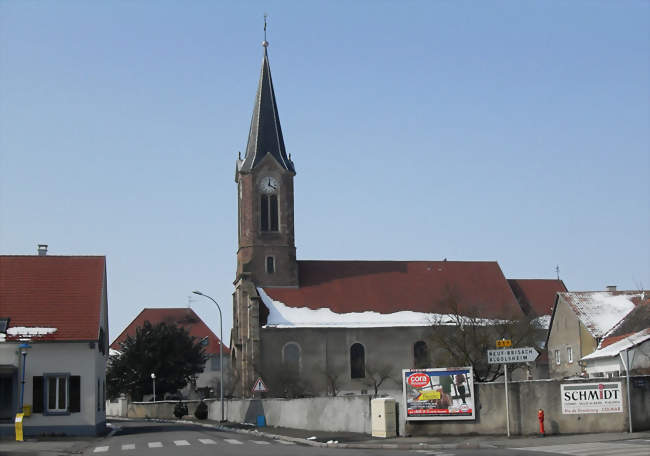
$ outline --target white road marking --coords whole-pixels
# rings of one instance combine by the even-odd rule
[[[278,443],[288,445],[293,445],[296,443],[292,441],[288,441],[277,439],[279,440],[276,440]]]
[[[197,439],[202,443],[208,445],[212,445],[217,443],[214,440],[210,439]]]
[[[148,445],[149,448],[159,448],[163,447],[163,446],[162,442],[149,442]]]
[[[244,444],[240,441],[235,439],[224,439],[224,441],[230,444],[234,444],[237,445]]]
[[[647,456],[648,452],[648,447],[623,443],[612,443],[596,442],[594,443],[572,444],[545,446],[522,448],[512,448],[521,451],[533,451],[567,455],[584,456]]]
[[[186,440],[177,440],[173,443],[177,446],[188,446],[191,444]]]
[[[259,441],[253,440],[252,442],[259,445],[269,445],[270,443],[271,442],[265,441]]]
[[[123,451],[130,450],[135,450],[135,444],[123,444],[121,448]]]
[[[106,452],[108,451],[109,447],[110,446],[103,446],[99,447],[96,447],[93,452],[95,453]]]

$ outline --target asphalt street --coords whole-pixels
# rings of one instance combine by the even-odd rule
[[[309,446],[298,442],[270,438],[254,433],[243,433],[219,430],[213,427],[190,423],[138,421],[122,421],[114,423],[115,431],[107,437],[99,438],[51,440],[35,440],[22,442],[0,441],[0,456],[62,456],[82,454],[86,456],[172,456],[234,455],[285,456],[303,455],[344,456],[348,455],[407,456],[427,455],[436,456],[544,456],[562,455],[585,456],[650,456],[650,439],[641,438],[611,441],[556,444],[542,440],[525,448],[471,448],[417,449],[339,448]]]

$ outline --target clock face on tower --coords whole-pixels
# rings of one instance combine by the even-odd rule
[[[279,185],[277,180],[273,177],[268,176],[262,178],[259,184],[259,187],[262,192],[266,194],[273,194],[277,192]]]

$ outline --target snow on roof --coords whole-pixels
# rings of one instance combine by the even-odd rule
[[[7,329],[7,334],[14,337],[39,337],[51,334],[57,331],[57,328],[41,327],[11,327]]]
[[[116,350],[111,348],[109,348],[109,356],[118,356],[122,354],[121,351]]]
[[[450,324],[456,324],[456,316],[440,314],[409,311],[402,311],[385,314],[372,311],[343,313],[336,313],[328,308],[311,309],[307,307],[289,307],[279,300],[274,300],[261,288],[256,288],[264,304],[269,310],[266,327],[286,328],[307,327],[345,327],[349,328],[370,327],[430,326],[434,324],[441,325]],[[500,320],[480,319],[477,324],[494,324],[504,321]]]
[[[599,358],[616,356],[622,351],[640,344],[649,339],[650,339],[650,328],[648,328],[631,335],[603,348],[597,350],[581,359],[582,360],[589,360]]]
[[[593,337],[601,338],[636,306],[631,300],[641,295],[630,292],[567,292],[565,293],[558,293],[561,298],[565,300],[574,311],[577,316]]]
[[[543,315],[541,316],[536,318],[531,321],[533,322],[531,322],[533,326],[540,329],[544,329],[548,330],[550,327],[551,316],[549,315]]]

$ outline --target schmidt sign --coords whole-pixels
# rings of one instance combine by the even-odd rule
[[[621,382],[608,382],[606,383],[561,384],[562,406],[562,414],[568,414],[597,413],[614,413],[623,411]]]

